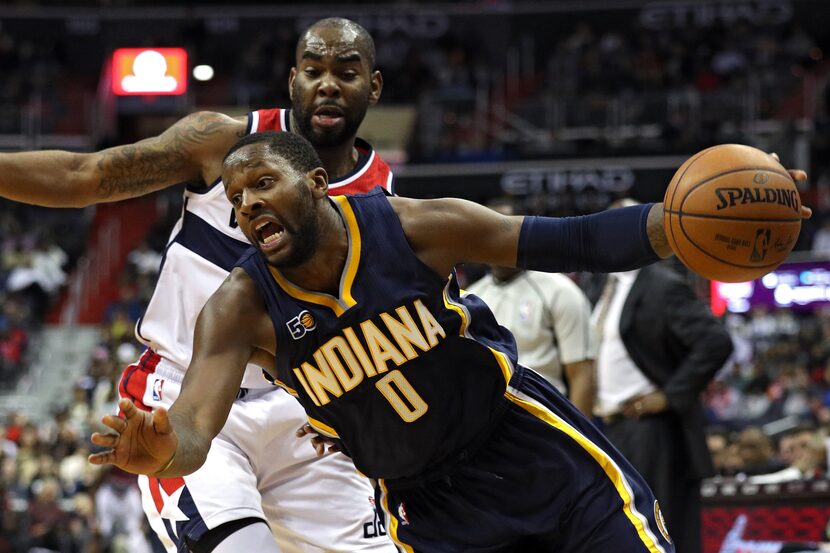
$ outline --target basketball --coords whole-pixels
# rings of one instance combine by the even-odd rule
[[[796,243],[801,227],[801,203],[799,193],[791,176],[773,156],[750,146],[726,143],[697,153],[681,165],[670,182],[664,197],[664,226],[671,248],[686,267],[706,278],[726,282],[752,281],[774,269],[785,260]]]

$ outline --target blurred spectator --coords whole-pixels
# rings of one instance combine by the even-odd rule
[[[747,427],[739,433],[736,441],[737,443],[740,462],[740,472],[750,475],[765,473],[775,469],[776,465],[774,455],[772,440],[758,427]]]
[[[138,293],[134,284],[123,278],[119,288],[119,294],[118,299],[112,302],[106,309],[104,315],[104,320],[117,329],[118,341],[125,336],[131,335],[135,323],[140,318],[145,308],[138,299]],[[129,328],[124,331],[120,325],[127,325]]]
[[[774,483],[792,480],[815,478],[825,473],[827,454],[825,444],[821,437],[814,429],[805,427],[796,430],[788,435],[789,440],[786,449],[786,460],[789,466],[777,471],[749,477],[749,481],[757,484]]]
[[[717,431],[711,430],[707,432],[707,446],[709,450],[715,470],[717,474],[725,474],[726,470],[729,441],[726,435],[723,431]]]
[[[162,258],[161,254],[152,249],[146,241],[142,241],[137,248],[131,251],[127,256],[127,261],[139,275],[149,275],[153,276],[157,275]]]
[[[137,486],[135,477],[114,467],[106,473],[102,482],[95,494],[95,503],[97,507],[98,521],[101,533],[105,540],[111,542],[115,548],[126,553],[151,553],[151,546],[143,531],[144,517],[141,496]]]
[[[39,482],[33,491],[33,499],[27,510],[28,520],[28,535],[30,547],[41,548],[54,551],[71,553],[80,549],[73,546],[69,530],[70,515],[58,505],[61,498],[60,486],[56,478],[48,478]]]
[[[37,317],[41,318],[45,315],[50,302],[66,280],[66,276],[62,268],[67,261],[67,255],[55,244],[51,243],[44,238],[40,238],[34,248],[29,251],[19,251],[6,281],[6,288],[11,292],[20,292],[26,294],[31,300]]]

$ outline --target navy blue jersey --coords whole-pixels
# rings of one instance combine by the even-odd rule
[[[498,324],[486,305],[474,295],[461,296],[455,274],[443,279],[416,257],[386,196],[379,189],[364,195],[335,197],[331,200],[345,221],[350,247],[339,287],[339,297],[301,289],[287,280],[253,248],[237,263],[256,281],[276,330],[276,382],[298,398],[307,412],[311,424],[322,434],[338,439],[361,472],[375,478],[397,478],[418,474],[451,458],[453,454],[484,438],[505,406],[504,393],[516,362],[516,349],[512,335]]]

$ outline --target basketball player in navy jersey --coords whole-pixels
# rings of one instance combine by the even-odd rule
[[[453,267],[462,261],[556,272],[579,270],[620,271],[644,265],[671,254],[662,226],[662,204],[629,207],[580,218],[508,217],[459,199],[413,200],[386,196],[380,191],[349,197],[327,198],[327,174],[310,143],[287,133],[261,133],[240,139],[224,160],[223,181],[241,228],[254,245],[203,309],[197,322],[193,358],[178,401],[167,411],[144,412],[122,399],[125,418],[105,417],[108,433],[92,435],[95,443],[111,450],[90,456],[91,463],[113,463],[128,471],[174,477],[200,469],[215,434],[222,428],[252,352],[263,351],[275,356],[272,378],[300,401],[314,430],[350,455],[359,471],[376,480],[376,503],[387,514],[389,532],[402,551],[674,552],[674,547],[658,505],[644,481],[586,418],[540,375],[517,364],[515,342],[478,297],[459,292]]]
[[[137,329],[138,338],[149,347],[139,361],[125,370],[119,392],[143,409],[171,405],[177,396],[184,373],[192,357],[194,321],[202,307],[250,244],[237,226],[219,178],[224,153],[243,135],[261,130],[290,131],[302,134],[314,145],[331,180],[331,194],[348,194],[366,191],[378,185],[391,192],[393,180],[389,167],[355,134],[368,108],[379,100],[383,83],[380,73],[374,69],[374,43],[365,29],[347,19],[324,19],[311,26],[298,41],[295,67],[290,71],[289,88],[293,108],[258,110],[241,119],[204,111],[186,117],[155,138],[90,154],[50,151],[0,155],[0,195],[18,201],[49,206],[67,207],[122,200],[188,181],[184,211],[171,236],[155,292]],[[260,368],[250,364],[235,401],[218,407],[232,411],[201,469],[183,478],[160,478],[155,475],[139,477],[147,517],[168,551],[223,552],[390,551],[394,549],[374,512],[371,487],[344,455],[330,455],[317,460],[310,446],[295,439],[295,429],[307,421],[304,412],[288,394],[264,379]],[[269,521],[280,544],[279,549],[265,521]]]

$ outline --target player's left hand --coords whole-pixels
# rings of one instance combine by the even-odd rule
[[[307,435],[312,435],[311,442],[318,456],[321,456],[325,454],[327,448],[329,453],[341,451],[340,450],[339,446],[327,437],[321,435],[310,426],[310,424],[306,423],[296,431],[296,437],[301,438]]]
[[[788,169],[787,171],[795,183],[806,181],[808,177],[807,173],[803,170],[799,169]],[[812,214],[812,210],[808,207],[801,205],[801,215],[802,219],[809,219]],[[769,154],[777,161],[780,163],[780,159],[776,152]]]
[[[622,413],[627,418],[639,418],[643,416],[660,413],[664,411],[668,408],[668,399],[662,391],[656,391],[647,394],[634,397],[625,402],[622,406]]]

